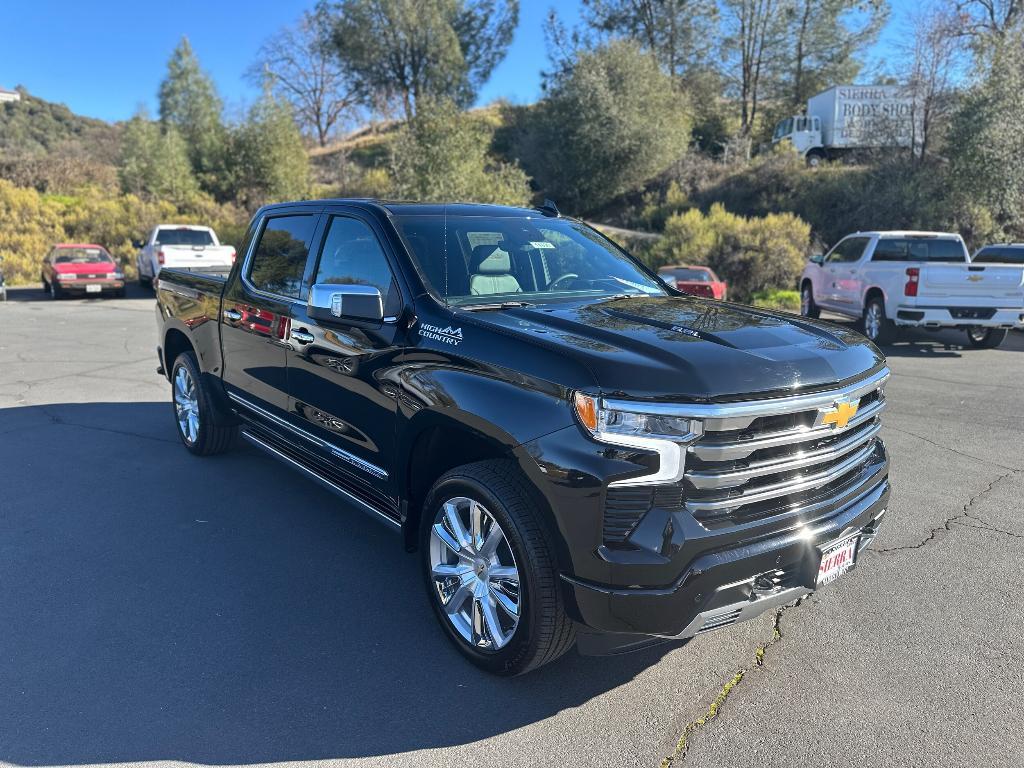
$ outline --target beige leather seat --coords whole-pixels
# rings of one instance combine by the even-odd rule
[[[485,244],[474,247],[470,263],[470,295],[486,295],[516,293],[522,292],[519,282],[511,272],[511,259],[508,252],[493,244]]]

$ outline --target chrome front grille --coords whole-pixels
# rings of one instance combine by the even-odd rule
[[[881,427],[879,417],[886,405],[882,388],[888,371],[851,386],[829,393],[736,404],[734,416],[728,404],[715,407],[704,421],[704,434],[688,447],[683,482],[685,506],[704,527],[715,529],[760,519],[855,489],[877,449],[877,437]],[[822,421],[841,403],[857,404],[857,411],[842,428]]]

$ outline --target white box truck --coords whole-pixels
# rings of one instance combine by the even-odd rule
[[[788,142],[814,167],[822,162],[854,154],[857,150],[898,147],[911,147],[915,141],[915,117],[914,98],[907,87],[894,85],[874,85],[868,86],[840,85],[828,89],[808,99],[806,114],[786,118],[778,123],[773,134],[772,145]]]

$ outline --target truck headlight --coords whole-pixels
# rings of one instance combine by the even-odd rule
[[[575,412],[581,424],[595,439],[609,444],[654,451],[660,456],[659,470],[654,474],[622,481],[614,481],[609,485],[660,485],[678,482],[683,478],[686,446],[699,438],[703,432],[703,422],[692,418],[653,410],[641,403],[630,403],[622,401],[607,402],[577,391],[573,399]]]

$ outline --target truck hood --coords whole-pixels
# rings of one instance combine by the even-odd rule
[[[760,393],[783,393],[817,388],[863,375],[884,363],[884,356],[861,335],[838,326],[723,302],[685,297],[633,297],[584,303],[556,304],[472,313],[472,322],[527,339],[573,358],[590,368],[603,395],[657,400],[702,401],[726,399]]]

